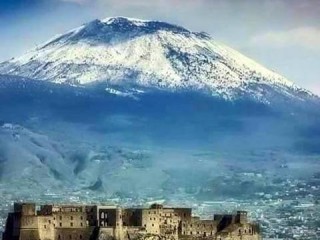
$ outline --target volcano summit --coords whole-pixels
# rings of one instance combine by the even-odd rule
[[[100,82],[118,86],[131,85],[149,88],[157,88],[171,90],[199,90],[228,99],[233,99],[244,96],[264,102],[270,102],[275,94],[282,96],[302,99],[314,97],[311,93],[299,87],[280,75],[264,67],[234,50],[216,41],[212,37],[205,33],[192,32],[182,27],[158,21],[148,21],[119,17],[100,20],[95,20],[55,38],[20,57],[14,58],[0,64],[0,73],[27,77],[33,79],[50,81],[56,83],[66,83],[74,85],[84,85]]]

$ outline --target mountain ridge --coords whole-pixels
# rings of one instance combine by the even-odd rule
[[[270,102],[265,89],[269,87],[285,96],[302,99],[316,97],[312,93],[296,85],[280,75],[270,70],[223,44],[217,42],[207,34],[192,32],[180,26],[158,21],[143,20],[120,17],[101,19],[97,19],[72,30],[50,41],[28,53],[0,64],[0,74],[17,75],[39,80],[46,80],[58,83],[66,83],[76,85],[84,85],[96,82],[106,82],[111,84],[118,85],[128,82],[144,87],[154,87],[174,90],[185,89],[203,90],[227,99],[233,99],[240,95],[247,95],[252,98],[266,103]]]

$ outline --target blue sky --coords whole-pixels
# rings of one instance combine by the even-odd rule
[[[269,68],[278,72],[299,85],[320,94],[320,0],[314,0],[193,0],[0,0],[0,62],[19,55],[54,36],[96,18],[103,18],[113,16],[125,16],[146,19],[153,19],[162,20],[181,25],[195,31],[204,31],[209,33],[216,39],[238,50]]]

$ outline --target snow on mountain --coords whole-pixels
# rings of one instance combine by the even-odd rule
[[[23,55],[0,64],[0,73],[4,74],[17,75],[35,79],[52,81],[56,83],[87,84],[100,81],[118,85],[128,83],[144,87],[154,87],[172,90],[181,89],[190,89],[201,90],[230,99],[240,95],[250,94],[252,98],[266,100],[266,88],[270,87],[286,96],[297,96],[302,93],[308,96],[312,94],[300,88],[280,75],[264,67],[223,44],[216,41],[207,34],[193,32],[181,27],[163,22],[155,21],[147,21],[120,17],[101,20],[96,20],[68,32]]]

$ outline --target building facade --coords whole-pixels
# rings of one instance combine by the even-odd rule
[[[183,239],[241,240],[256,240],[261,239],[259,232],[259,226],[248,221],[247,216],[247,212],[241,211],[231,215],[214,215],[211,220],[204,220],[192,215],[192,208],[166,208],[159,204],[154,204],[147,208],[119,208],[114,206],[80,205],[43,205],[38,208],[34,203],[16,203],[14,206],[14,211],[8,214],[5,231],[3,234],[3,240],[113,240],[156,239],[170,239],[174,240]]]

